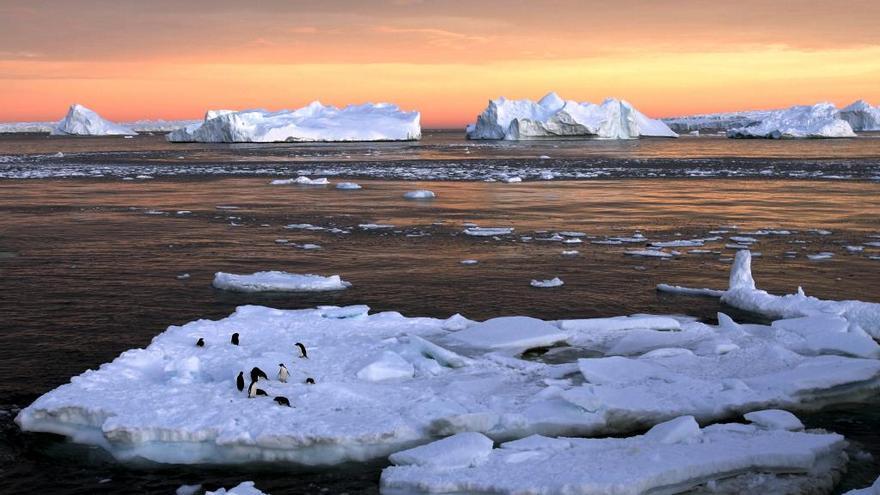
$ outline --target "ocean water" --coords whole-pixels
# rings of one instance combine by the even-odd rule
[[[640,312],[692,314],[710,323],[721,310],[744,322],[760,320],[709,300],[656,293],[657,282],[724,289],[732,250],[723,248],[729,235],[769,228],[791,230],[791,235],[758,235],[754,272],[760,288],[787,294],[801,286],[812,296],[880,301],[880,247],[853,254],[844,247],[877,241],[880,234],[880,184],[858,169],[876,167],[876,141],[869,138],[830,144],[849,151],[836,159],[825,141],[768,143],[775,153],[757,153],[765,141],[679,140],[689,151],[672,151],[673,141],[599,144],[621,155],[590,156],[572,143],[500,144],[465,163],[455,150],[463,171],[499,165],[542,170],[547,159],[524,158],[554,149],[580,155],[551,167],[587,170],[574,161],[606,160],[602,167],[626,169],[630,161],[659,160],[678,171],[696,147],[720,147],[722,151],[705,150],[713,170],[735,170],[740,161],[807,168],[829,176],[845,163],[852,172],[851,180],[793,177],[642,177],[624,173],[582,180],[503,182],[428,180],[398,175],[412,162],[426,169],[446,171],[454,140],[433,142],[371,145],[210,146],[172,147],[156,136],[127,140],[54,140],[39,136],[0,137],[0,154],[16,157],[20,178],[0,179],[0,315],[0,493],[172,493],[178,485],[200,483],[211,489],[252,479],[268,493],[377,493],[381,463],[305,471],[289,466],[232,467],[119,465],[97,449],[74,445],[54,436],[21,433],[13,421],[14,413],[41,394],[131,348],[142,347],[167,327],[200,318],[221,318],[243,303],[298,309],[323,304],[368,304],[375,310],[397,310],[409,316],[447,317],[458,312],[475,320],[518,313],[549,319],[620,315]],[[880,472],[879,404],[849,404],[802,416],[808,425],[838,431],[851,439],[853,460],[839,490],[868,485]],[[210,288],[214,271],[248,272],[270,269],[344,276],[354,287],[338,293],[270,295],[232,294]],[[711,254],[682,253],[672,260],[636,259],[622,253],[645,244],[599,245],[589,241],[640,233],[652,241],[707,237],[721,229],[723,239],[706,243]],[[365,189],[345,192],[331,187],[271,186],[271,177],[290,176],[307,167],[355,171],[348,175],[327,174],[336,180],[357,180]],[[62,152],[69,161],[116,172],[88,178],[42,173],[56,166],[32,157]],[[513,227],[515,234],[494,239],[464,236],[461,231],[471,223],[484,227]],[[376,148],[395,156],[343,164],[332,155]],[[540,240],[560,231],[584,232],[584,243],[568,245]],[[530,279],[563,278],[565,287],[546,291],[529,287]],[[433,201],[407,201],[402,193],[415,189],[430,189],[439,196]],[[386,178],[356,172],[363,162],[368,169],[395,168]],[[199,167],[223,163],[234,173],[201,173]],[[121,180],[151,166],[155,179]],[[747,159],[727,156],[738,144],[753,152]],[[810,261],[806,255],[825,251],[835,253],[828,261]],[[363,230],[359,224],[393,224],[393,229]],[[297,249],[303,242],[321,245],[321,250]],[[577,257],[562,257],[561,250],[578,249]],[[308,223],[325,230],[284,227]],[[479,259],[475,267],[459,264],[462,259]],[[184,152],[184,160],[156,157]],[[277,157],[285,152],[297,156],[287,163]],[[305,160],[303,150],[324,156]]]

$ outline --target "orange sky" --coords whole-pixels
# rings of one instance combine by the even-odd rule
[[[336,105],[386,100],[421,112],[424,127],[460,126],[473,120],[491,97],[538,98],[551,89],[570,99],[598,102],[611,95],[627,99],[648,115],[657,116],[777,107],[828,100],[843,106],[860,97],[880,105],[880,1],[789,0],[724,2],[703,0],[530,1],[488,1],[402,0],[376,1],[76,0],[0,0],[0,121],[60,119],[70,103],[79,102],[114,120],[200,118],[207,108],[295,108],[316,99]]]

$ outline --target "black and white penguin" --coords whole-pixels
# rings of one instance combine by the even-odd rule
[[[257,367],[252,368],[252,369],[250,373],[251,380],[252,382],[256,382],[261,378],[268,380],[268,376],[261,369]]]
[[[280,405],[283,406],[291,407],[289,400],[285,397],[281,396],[276,396],[273,400]]]
[[[279,381],[283,383],[287,383],[287,380],[290,375],[289,371],[288,370],[283,363],[280,363],[279,366],[278,377]]]
[[[305,382],[307,384],[315,384],[315,380],[311,377],[308,377]]]
[[[204,347],[205,345],[204,339],[203,338],[199,338],[196,344],[197,347]]]
[[[249,384],[248,389],[248,398],[252,398],[256,397],[257,393],[257,381],[253,381]]]
[[[238,374],[236,381],[236,385],[239,392],[244,390],[244,384],[243,371]]]
[[[300,349],[301,353],[301,358],[308,358],[308,355],[305,346],[301,343],[298,342],[294,344]]]
[[[237,333],[233,333],[231,337],[231,344],[235,345],[239,345],[239,333],[235,332]]]
[[[268,397],[268,395],[264,390],[260,389],[256,389],[256,396],[264,396]]]

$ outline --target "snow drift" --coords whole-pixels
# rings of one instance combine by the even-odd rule
[[[70,106],[68,113],[51,131],[51,135],[94,136],[127,135],[137,135],[135,131],[127,127],[113,123],[101,117],[93,111],[79,104],[75,104]]]
[[[316,101],[300,109],[271,112],[264,110],[247,110],[243,111],[221,110],[207,112],[203,122],[178,129],[168,134],[167,139],[172,142],[202,142],[225,143],[248,142],[292,142],[315,141],[329,142],[346,141],[393,141],[416,140],[421,138],[420,112],[404,112],[394,105],[388,103],[353,105],[341,109],[333,106],[325,106]]]
[[[661,121],[648,118],[623,99],[607,99],[602,104],[582,103],[571,100],[565,101],[552,91],[537,102],[530,100],[510,100],[503,98],[490,100],[488,107],[477,117],[476,123],[468,126],[466,136],[470,139],[516,140],[566,138],[634,139],[640,137],[678,137],[675,133]]]

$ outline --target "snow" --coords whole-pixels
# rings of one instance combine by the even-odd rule
[[[862,99],[857,101],[844,108],[840,112],[840,118],[848,122],[854,131],[880,131],[880,107],[874,107]]]
[[[464,229],[463,233],[470,236],[485,237],[490,237],[511,234],[515,229],[511,227],[493,228],[472,227]]]
[[[304,176],[299,176],[294,179],[275,179],[270,182],[271,185],[287,185],[294,184],[298,185],[315,186],[322,186],[327,185],[331,182],[326,178],[320,178],[312,179],[308,177]]]
[[[363,187],[356,183],[350,182],[341,182],[336,185],[336,189],[345,190],[356,190],[363,189],[361,188]]]
[[[429,190],[417,190],[413,191],[405,192],[404,197],[406,199],[417,200],[432,199],[436,197],[435,193]]]
[[[632,139],[640,137],[678,137],[663,122],[645,116],[624,100],[608,99],[601,104],[581,103],[571,100],[566,101],[551,91],[538,102],[530,100],[510,100],[503,98],[490,100],[488,106],[477,118],[476,123],[467,127],[468,139],[519,140],[550,138],[583,138]]]
[[[172,142],[291,142],[314,141],[330,142],[347,141],[402,141],[417,140],[421,138],[420,116],[419,112],[404,112],[394,105],[388,103],[353,105],[341,109],[333,106],[325,106],[317,101],[296,110],[283,110],[275,112],[260,110],[228,111],[208,111],[203,122],[178,129],[168,134],[167,139]]]
[[[493,448],[493,441],[484,435],[476,432],[463,432],[428,444],[392,454],[389,458],[390,462],[398,466],[408,466],[437,467],[447,469],[464,468],[477,466],[485,461],[491,453]]]
[[[830,138],[855,137],[853,129],[847,121],[841,118],[836,107],[830,103],[820,103],[810,106],[794,106],[788,109],[771,112],[759,121],[750,125],[729,130],[727,136],[734,138]]]
[[[357,372],[357,377],[362,380],[375,382],[384,380],[412,378],[415,372],[414,365],[393,351],[384,351],[380,357]]]
[[[213,284],[214,288],[240,292],[261,292],[270,291],[315,292],[340,290],[348,288],[351,284],[341,279],[339,275],[325,276],[306,274],[296,274],[279,271],[265,271],[246,275],[242,275],[220,272],[216,272]]]
[[[795,432],[737,424],[717,424],[700,429],[692,417],[684,417],[659,425],[644,435],[622,438],[553,438],[534,436],[502,444],[474,465],[446,465],[441,461],[420,465],[395,462],[381,473],[381,492],[386,495],[425,493],[472,493],[556,495],[679,493],[701,486],[723,493],[777,493],[781,483],[817,485],[822,482],[830,490],[836,474],[846,462],[845,440],[838,434],[815,432]]]
[[[792,431],[801,431],[805,428],[802,422],[793,414],[787,411],[776,409],[756,411],[744,414],[745,419],[758,426],[770,429],[780,429]]]
[[[560,278],[556,277],[552,279],[540,280],[531,279],[530,286],[538,288],[548,288],[559,287],[565,284]]]
[[[251,481],[246,481],[228,490],[221,488],[215,491],[206,491],[204,495],[268,495],[254,487],[255,483]]]
[[[546,347],[565,340],[569,335],[562,331],[558,327],[534,318],[522,316],[511,316],[491,319],[455,333],[450,337],[475,348],[496,350],[501,349],[521,351],[537,347]]]
[[[79,104],[70,105],[67,115],[51,130],[51,135],[74,136],[88,136],[135,135],[137,133],[131,129],[114,123],[104,119],[93,111]]]

